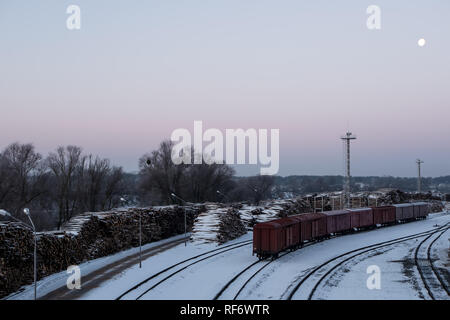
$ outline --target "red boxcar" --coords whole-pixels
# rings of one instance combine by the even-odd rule
[[[326,215],[322,213],[306,213],[308,214],[303,214],[291,216],[291,218],[297,219],[300,224],[300,242],[302,243],[306,241],[310,241],[321,238],[327,235]]]
[[[373,220],[373,210],[370,208],[359,208],[357,209],[349,209],[351,217],[351,228],[356,228],[356,229],[369,227],[374,225]]]
[[[299,225],[297,219],[285,218],[268,222],[256,224],[253,229],[253,252],[256,253],[259,258],[263,258],[271,255],[275,257],[282,251],[297,246],[299,242]]]
[[[327,233],[328,235],[347,231],[351,229],[351,219],[350,212],[347,210],[336,210],[334,211],[327,211],[323,212],[327,217]]]
[[[396,208],[393,206],[381,206],[379,207],[372,207],[373,213],[373,221],[375,225],[380,224],[380,225],[384,225],[388,224],[395,223],[396,219]]]

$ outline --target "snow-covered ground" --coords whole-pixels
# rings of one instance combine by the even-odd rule
[[[126,258],[139,252],[139,247],[122,251],[116,254],[88,261],[79,265],[82,277],[96,271],[106,265],[109,265],[114,263],[121,259]],[[37,284],[37,297],[42,297],[56,289],[66,286],[66,282],[69,275],[64,271],[62,272],[56,273],[39,280]],[[12,294],[5,298],[7,300],[9,299],[26,300],[34,298],[34,285],[23,286],[20,291]],[[142,246],[142,251],[143,251],[178,240],[184,239],[184,234],[159,241],[150,243]]]
[[[383,248],[351,260],[333,273],[321,288],[320,286],[313,299],[421,299],[423,288],[418,275],[410,272],[413,267],[410,262],[413,258],[407,248],[418,246],[416,239]],[[285,256],[279,259],[258,276],[258,280],[247,287],[246,293],[242,294],[240,298],[255,299],[283,299],[287,298],[294,286],[310,271],[327,260],[354,249],[429,230],[436,225],[443,225],[450,222],[450,215],[436,214],[426,220],[393,226],[351,235],[341,236],[312,245]],[[366,284],[368,279],[367,268],[374,265],[380,268],[381,289],[368,289]],[[293,298],[298,299],[306,299],[317,279],[316,277],[312,281],[305,283]],[[434,245],[442,250],[447,249],[441,242]],[[442,238],[448,239],[450,232],[448,231]]]
[[[178,245],[150,257],[144,261],[142,270],[136,264],[80,296],[81,299],[115,299],[129,289],[158,272],[185,259],[213,250],[219,250],[181,264],[165,272],[143,284],[125,296],[124,299],[164,299],[213,299],[216,295],[231,279],[245,268],[258,261],[256,257],[252,256],[251,231],[245,235],[226,244],[227,246],[237,243],[241,243],[239,247],[225,247],[213,242],[196,241]],[[338,268],[317,289],[313,299],[429,299],[417,271],[412,261],[414,250],[423,238],[418,238],[368,252],[348,261]],[[358,248],[429,230],[450,222],[450,214],[430,214],[429,219],[338,237],[313,244],[287,254],[272,262],[253,277],[246,285],[239,295],[238,299],[286,299],[299,281],[313,268],[338,255]],[[449,270],[449,230],[433,245],[432,256],[436,260],[435,265],[445,270]],[[221,295],[219,299],[232,299],[242,286],[255,272],[270,261],[263,261],[256,264],[236,279]],[[367,267],[375,264],[380,269],[381,289],[368,289],[366,283],[368,278]],[[67,276],[64,272],[41,280],[38,291],[49,290],[53,282],[65,283]],[[305,299],[317,279],[311,276],[311,281],[305,283],[293,297],[295,299]],[[120,253],[113,256],[95,260],[82,267],[82,273],[96,265],[103,265],[125,253]],[[31,298],[31,291],[29,287],[25,291],[9,298]],[[213,257],[197,261],[210,255]],[[83,288],[83,277],[80,284]]]

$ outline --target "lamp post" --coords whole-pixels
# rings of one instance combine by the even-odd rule
[[[141,218],[142,214],[143,213],[139,212],[139,268],[142,268],[142,225]]]
[[[184,210],[184,225],[185,233],[184,231],[185,237],[185,246],[187,246],[187,240],[186,236],[187,232],[187,228],[186,213],[186,207]],[[177,199],[187,204],[188,202],[177,196],[176,194],[172,193],[171,194],[172,197]]]
[[[30,211],[28,208],[24,208],[23,211],[28,218],[31,224],[31,226],[18,219],[13,216],[8,212],[2,209],[0,209],[0,216],[11,218],[15,220],[26,227],[32,230],[34,235],[34,268],[33,266],[34,272],[34,300],[36,300],[37,296],[37,239],[35,226],[32,220],[30,215]]]
[[[222,200],[224,200],[229,197],[220,191],[218,190],[217,189],[216,193],[222,196]]]
[[[139,268],[142,268],[142,213],[143,212],[139,211]],[[152,163],[150,158],[147,158],[146,162],[145,160],[145,165],[149,168],[151,168]]]

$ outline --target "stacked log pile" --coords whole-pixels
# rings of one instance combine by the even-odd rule
[[[141,217],[142,229],[142,244],[163,239],[184,232],[184,210],[189,230],[192,226],[195,218],[204,208],[200,206],[190,207],[171,206],[167,207],[139,209],[134,208],[123,211],[116,211],[100,213],[87,213],[76,217],[70,221],[61,232],[47,232],[38,234],[38,279],[65,270],[68,266],[115,253],[139,245],[139,217]],[[16,223],[0,223],[0,298],[18,290],[23,285],[33,283],[33,256],[34,240],[32,232]]]
[[[432,213],[444,211],[444,206],[442,202],[439,197],[433,196],[431,192],[427,193],[406,193],[399,190],[395,190],[387,193],[379,199],[378,205],[386,205],[403,203],[419,201],[424,201],[430,203],[430,209]]]
[[[430,210],[432,213],[436,213],[441,212],[445,210],[445,206],[442,201],[439,201],[434,200],[430,201]]]
[[[247,229],[241,219],[238,209],[234,208],[229,208],[226,213],[221,215],[220,218],[219,230],[217,236],[217,241],[222,244],[226,242],[237,238],[247,233]]]
[[[310,201],[307,200],[309,199],[303,198],[298,198],[294,199],[288,203],[286,203],[285,207],[280,212],[277,216],[282,217],[304,213],[309,213],[314,211],[314,210],[311,205]]]
[[[378,199],[378,205],[386,205],[403,203],[407,202],[411,199],[409,195],[409,194],[406,193],[399,190],[392,190],[394,191],[390,191]]]
[[[400,190],[394,190],[387,193],[379,199],[385,204],[395,204],[408,202],[419,201],[439,201],[442,199],[439,197],[434,195],[430,192],[426,193],[407,193]]]
[[[33,277],[33,237],[32,232],[16,223],[9,223],[0,223],[0,297],[2,297],[13,291],[12,289],[18,289],[23,282],[28,283],[32,281]]]

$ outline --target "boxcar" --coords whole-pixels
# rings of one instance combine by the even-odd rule
[[[396,208],[393,206],[381,206],[379,207],[372,207],[374,224],[377,225],[385,225],[395,223],[396,219]]]
[[[327,228],[326,215],[322,213],[309,213],[305,214],[290,216],[298,221],[299,221],[300,227],[300,245],[306,241],[311,241],[316,239],[320,239],[324,238],[327,234]]]
[[[374,225],[373,220],[373,210],[370,208],[359,208],[355,209],[348,209],[350,213],[351,219],[351,228],[359,229],[362,228],[366,228]]]
[[[392,205],[396,208],[396,220],[399,221],[403,221],[410,220],[414,219],[414,210],[413,205],[408,203],[403,203],[405,204],[396,204]]]
[[[333,211],[327,211],[323,212],[327,217],[326,216],[327,226],[327,234],[329,235],[338,233],[342,233],[351,229],[351,219],[350,212],[347,210],[337,210]]]
[[[425,202],[415,202],[417,203],[413,203],[414,218],[417,219],[423,219],[428,215],[429,211],[429,205]]]
[[[270,256],[277,257],[280,252],[289,248],[295,247],[298,244],[299,226],[297,219],[285,218],[268,222],[256,224],[253,229],[253,253],[257,254],[258,258],[264,258]]]
[[[287,249],[291,248],[295,248],[299,244],[300,240],[300,226],[297,220],[290,217],[286,217],[278,220],[280,223],[284,225],[284,227],[286,234],[286,247]]]

